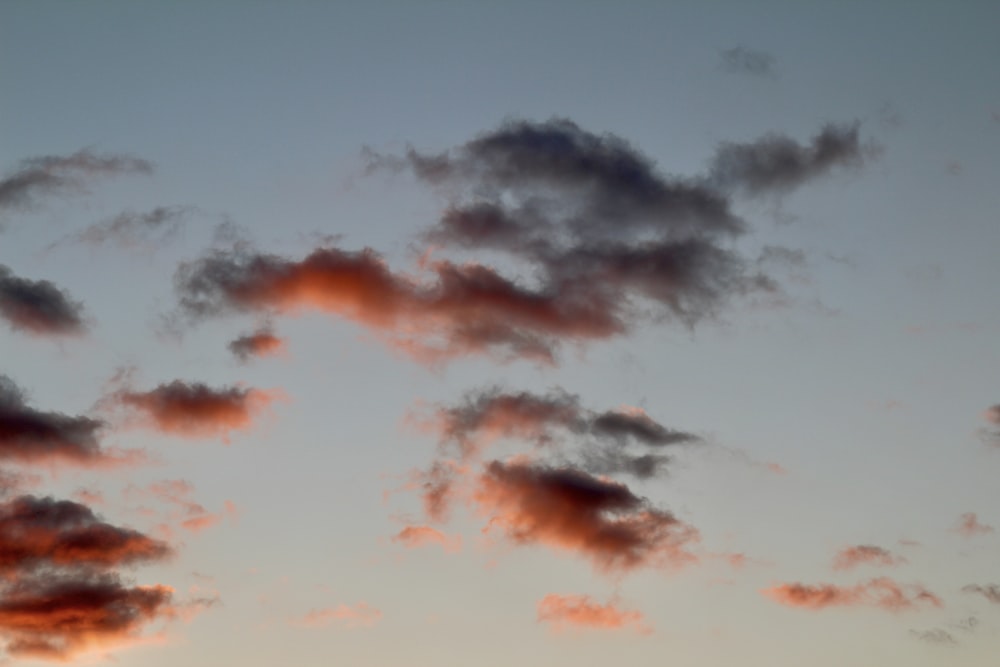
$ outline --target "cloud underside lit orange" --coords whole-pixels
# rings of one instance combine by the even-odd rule
[[[939,597],[919,585],[902,585],[885,576],[852,586],[840,586],[832,584],[822,584],[810,585],[799,583],[781,584],[761,591],[762,594],[783,605],[815,610],[833,607],[873,607],[894,612],[916,609],[921,606],[940,607],[944,604]]]
[[[539,621],[548,623],[556,630],[572,627],[609,630],[622,629],[631,626],[641,633],[646,634],[651,632],[641,612],[620,609],[612,602],[601,604],[584,595],[567,595],[549,594],[539,601],[537,608],[537,617]]]

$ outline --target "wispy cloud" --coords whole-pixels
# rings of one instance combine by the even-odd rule
[[[915,638],[928,643],[946,646],[957,646],[958,642],[952,634],[941,628],[937,628],[929,630],[921,631],[911,629],[910,634]]]
[[[284,339],[276,335],[270,326],[263,326],[250,333],[242,335],[230,342],[227,347],[240,362],[245,363],[255,358],[281,355],[286,349],[286,343]]]
[[[955,530],[961,535],[968,538],[988,534],[995,532],[993,526],[985,524],[979,521],[977,514],[973,512],[968,512],[961,515]]]
[[[984,442],[992,446],[1000,448],[1000,404],[989,407],[983,414],[983,419],[990,424],[990,428],[984,428],[981,432]]]
[[[942,607],[943,603],[941,599],[920,585],[902,585],[889,578],[883,577],[852,586],[840,586],[826,583],[813,585],[798,583],[781,584],[761,591],[762,594],[784,605],[814,610],[836,607],[847,607],[870,606],[894,612],[916,609],[921,606]]]
[[[392,538],[393,542],[398,543],[408,548],[416,548],[434,544],[440,545],[445,552],[455,553],[461,550],[462,543],[461,536],[450,537],[441,531],[427,525],[411,525],[403,528]]]
[[[14,331],[22,331],[34,335],[53,336],[82,334],[86,329],[83,317],[83,307],[81,303],[72,299],[68,293],[47,280],[36,281],[16,276],[7,266],[0,265],[0,315]]]
[[[24,209],[32,207],[41,197],[83,190],[90,180],[97,177],[124,174],[150,174],[154,170],[151,162],[131,156],[116,154],[97,154],[87,148],[67,156],[45,156],[26,159],[21,161],[19,168],[0,180],[0,211],[7,209]]]
[[[170,241],[182,230],[186,220],[195,209],[189,206],[161,206],[144,212],[126,210],[114,217],[91,225],[80,231],[50,245],[49,249],[67,243],[78,243],[93,246],[112,244],[128,249],[153,249]]]
[[[732,73],[748,75],[757,77],[772,78],[776,77],[776,60],[773,55],[765,51],[752,49],[742,45],[720,51],[721,64],[724,69]]]
[[[995,604],[1000,604],[1000,585],[994,584],[983,585],[972,584],[962,587],[963,592],[982,595],[988,601]]]
[[[858,545],[843,548],[834,559],[833,570],[848,570],[864,564],[892,567],[907,563],[906,558],[894,554],[884,548],[872,545]]]
[[[382,611],[364,602],[360,602],[352,606],[342,604],[333,608],[323,608],[311,610],[303,616],[292,621],[292,625],[299,625],[313,628],[326,626],[334,622],[342,623],[349,627],[372,627],[382,619]]]
[[[537,608],[537,621],[549,624],[555,629],[578,628],[616,630],[631,627],[642,634],[648,634],[653,631],[646,623],[644,615],[638,611],[621,609],[614,601],[602,604],[585,595],[567,595],[549,594],[539,601]]]

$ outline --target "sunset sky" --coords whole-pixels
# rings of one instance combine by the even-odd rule
[[[739,665],[743,667],[994,667],[1000,650],[1000,484],[1000,6],[995,2],[255,2],[9,1],[0,4],[0,664],[115,664],[123,667],[424,666]]]

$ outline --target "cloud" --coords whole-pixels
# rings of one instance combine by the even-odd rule
[[[481,514],[489,518],[488,529],[499,529],[510,542],[521,545],[543,544],[556,549],[574,552],[590,561],[597,570],[606,573],[619,573],[642,567],[666,565],[679,566],[698,560],[686,549],[699,539],[697,530],[681,521],[669,512],[653,508],[648,501],[633,494],[626,485],[594,476],[574,468],[548,466],[516,461],[508,463],[493,460],[478,479],[473,499]]]
[[[979,535],[983,535],[993,533],[994,529],[992,526],[984,524],[979,521],[976,513],[969,512],[961,514],[958,524],[954,530],[963,536],[971,538]]]
[[[7,209],[27,209],[33,207],[40,197],[82,190],[88,181],[95,177],[125,174],[150,174],[154,170],[151,162],[131,156],[118,154],[98,155],[87,148],[67,156],[43,156],[22,160],[19,168],[0,180],[0,211]]]
[[[771,78],[776,77],[775,68],[776,61],[773,55],[764,51],[752,49],[739,45],[734,47],[720,51],[720,55],[723,68],[732,73],[743,74],[760,77]]]
[[[982,429],[981,432],[984,442],[990,445],[1000,448],[1000,404],[989,407],[983,414],[983,418],[994,428],[990,429]]]
[[[334,608],[324,608],[311,610],[301,618],[293,620],[293,624],[308,627],[322,627],[334,622],[343,622],[349,627],[372,627],[381,620],[383,614],[380,610],[371,606],[364,602],[360,602],[353,606],[342,604]]]
[[[947,646],[956,646],[958,643],[954,636],[945,630],[938,628],[925,631],[910,630],[910,634],[914,637],[918,639],[929,643]]]
[[[762,594],[783,605],[815,610],[839,606],[851,607],[866,606],[874,607],[894,612],[915,609],[922,604],[940,608],[943,604],[940,598],[921,586],[917,585],[903,586],[885,576],[852,586],[840,586],[832,584],[807,585],[801,583],[781,584],[761,591]]]
[[[61,413],[40,411],[28,405],[24,394],[10,378],[0,374],[0,460],[21,463],[66,463],[84,466],[112,465],[134,463],[142,458],[139,452],[133,450],[119,451],[102,449],[97,435],[105,427],[104,422],[84,416],[69,416]]]
[[[127,210],[114,217],[89,226],[79,232],[49,246],[51,248],[66,242],[70,242],[96,246],[112,243],[120,247],[129,249],[157,247],[170,241],[181,231],[187,218],[194,209],[189,206],[160,206],[146,212]]]
[[[862,145],[859,134],[860,122],[848,124],[827,123],[808,145],[803,145],[784,135],[770,134],[750,143],[723,142],[717,149],[710,166],[709,177],[712,183],[724,190],[735,190],[751,196],[785,192],[826,174],[836,167],[860,167],[874,152],[874,146]]]
[[[232,386],[216,389],[198,382],[190,383],[176,380],[168,384],[162,384],[149,391],[139,392],[125,389],[115,392],[109,399],[111,403],[139,413],[146,425],[163,433],[189,438],[198,438],[219,436],[226,440],[231,432],[249,428],[255,418],[280,396],[279,392]]]
[[[113,526],[100,520],[89,507],[75,502],[25,495],[0,504],[0,579],[8,578],[48,566],[72,567],[79,566],[106,568],[114,566],[163,560],[173,553],[168,545],[134,530]]]
[[[232,518],[238,516],[238,509],[231,501],[225,500],[222,511],[210,512],[201,504],[193,500],[194,486],[184,479],[173,479],[151,483],[143,489],[131,486],[125,491],[129,495],[150,495],[157,500],[172,507],[174,511],[168,512],[164,520],[192,532],[199,532],[216,525],[227,517]]]
[[[593,601],[589,596],[548,594],[538,602],[537,609],[538,621],[548,623],[556,630],[571,627],[594,629],[621,629],[631,626],[644,635],[652,632],[641,612],[620,609],[613,601],[603,604]]]
[[[251,333],[240,336],[229,343],[227,347],[241,362],[245,363],[256,357],[276,356],[282,354],[286,348],[285,340],[277,336],[270,327],[264,326]]]
[[[461,550],[461,536],[449,537],[442,532],[432,527],[424,525],[414,525],[405,527],[392,538],[393,542],[401,544],[408,548],[416,548],[438,543],[444,551],[454,553]]]
[[[73,300],[66,291],[60,289],[50,281],[44,280],[35,281],[16,276],[7,266],[0,265],[0,317],[6,320],[11,329],[38,335],[78,335],[83,333],[86,327],[83,318],[83,307],[81,303]]]
[[[127,586],[114,574],[74,573],[70,575],[49,575],[20,579],[5,586],[0,597],[0,635],[6,642],[6,652],[14,658],[66,661],[83,652],[94,649],[106,650],[139,638],[144,628],[155,620],[172,618],[177,613],[172,605],[173,590],[165,586]]]
[[[891,552],[881,547],[870,545],[858,545],[843,548],[836,556],[833,565],[834,570],[849,570],[863,564],[867,564],[892,567],[908,562],[904,557],[895,555]]]
[[[963,587],[962,591],[967,593],[980,594],[988,601],[995,604],[1000,604],[1000,585],[995,584],[981,585],[971,584]]]

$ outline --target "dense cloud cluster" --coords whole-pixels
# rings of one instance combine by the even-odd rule
[[[83,333],[85,329],[82,304],[72,299],[66,292],[47,280],[35,281],[17,276],[6,266],[0,264],[0,318],[4,319],[12,329],[34,335],[75,335]]]

